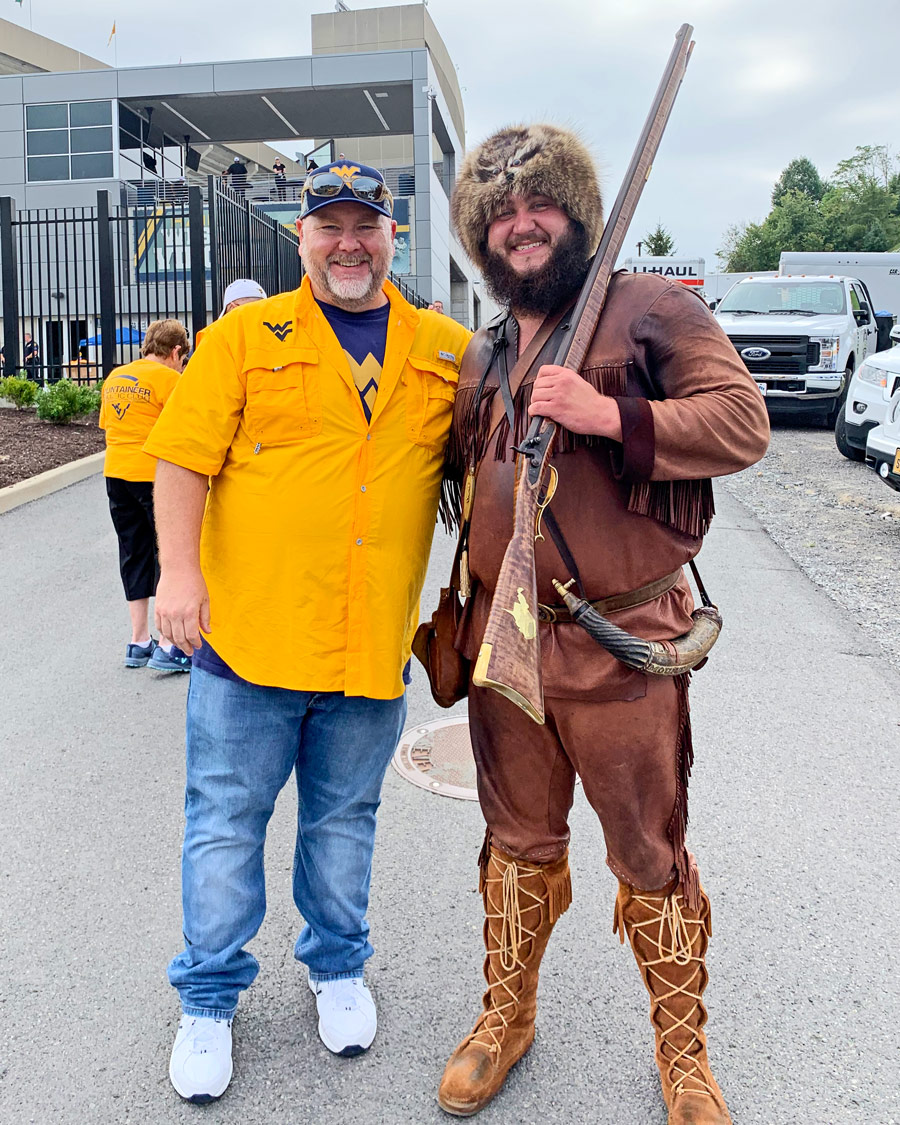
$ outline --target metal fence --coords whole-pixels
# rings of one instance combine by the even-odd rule
[[[117,366],[138,357],[143,334],[149,321],[169,317],[183,320],[193,338],[220,311],[226,285],[241,277],[254,277],[270,295],[296,289],[302,276],[296,232],[220,182],[217,177],[209,177],[205,201],[199,187],[153,199],[123,193],[122,202],[112,205],[108,192],[98,192],[96,207],[17,211],[11,198],[0,198],[0,286],[3,320],[2,374],[24,373],[43,384],[66,377],[80,383],[95,382]],[[400,278],[390,276],[407,301],[420,308],[426,303]]]
[[[207,188],[210,239],[210,257],[212,281],[213,307],[220,310],[225,288],[238,278],[254,278],[270,296],[296,288],[302,279],[296,232],[254,206],[251,201],[221,184],[217,177],[209,176]]]

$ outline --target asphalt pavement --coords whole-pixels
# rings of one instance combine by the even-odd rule
[[[252,949],[262,965],[258,980],[242,1000],[235,1023],[235,1080],[224,1098],[207,1108],[183,1104],[168,1084],[167,1061],[179,1014],[176,994],[167,985],[164,966],[180,946],[179,850],[181,841],[185,679],[121,667],[127,624],[102,478],[96,477],[0,517],[0,1124],[106,1125],[110,1123],[236,1125],[425,1125],[447,1121],[434,1096],[446,1057],[477,1015],[481,990],[481,915],[475,863],[483,831],[478,805],[429,794],[387,771],[377,844],[370,916],[376,953],[367,974],[379,1005],[379,1036],[368,1055],[348,1060],[332,1057],[316,1038],[314,1001],[291,951],[299,923],[289,892],[296,796],[286,788],[272,821],[267,852],[269,912]],[[714,905],[708,1000],[711,1058],[737,1125],[899,1125],[898,1034],[900,1003],[894,930],[900,911],[897,858],[900,817],[900,676],[881,661],[866,635],[775,546],[748,512],[720,489],[718,517],[701,557],[704,580],[725,613],[725,630],[708,666],[694,676],[695,756],[689,839]],[[480,1123],[664,1125],[644,989],[629,951],[611,934],[615,881],[606,869],[599,825],[579,794],[572,814],[574,905],[560,921],[544,961],[537,1040]],[[409,725],[441,716],[417,668],[410,692]],[[449,567],[451,543],[438,536],[423,604],[429,611]]]

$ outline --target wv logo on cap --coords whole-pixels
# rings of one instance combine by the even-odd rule
[[[290,320],[282,324],[272,324],[268,322],[263,322],[264,326],[268,328],[282,343],[292,331],[292,321]]]
[[[349,166],[345,165],[339,168],[333,167],[330,169],[333,173],[341,177],[345,182],[349,184],[355,175],[359,174],[361,170],[358,166]]]

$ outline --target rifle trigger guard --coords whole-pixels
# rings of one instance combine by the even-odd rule
[[[558,471],[552,464],[549,468],[550,474],[550,479],[545,497],[542,503],[539,504],[535,530],[535,542],[545,541],[541,530],[541,525],[544,509],[548,506],[554,495],[558,484]]]

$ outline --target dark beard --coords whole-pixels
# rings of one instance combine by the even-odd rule
[[[499,304],[511,308],[514,312],[532,315],[544,315],[556,310],[579,291],[589,271],[589,250],[586,232],[581,224],[573,223],[569,231],[556,245],[547,264],[533,275],[521,276],[498,254],[485,250],[482,272],[489,292]]]

